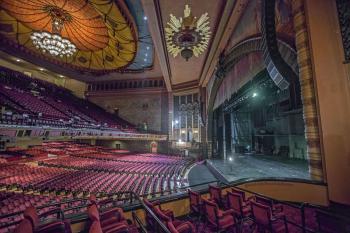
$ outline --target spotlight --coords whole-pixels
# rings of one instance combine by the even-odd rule
[[[16,59],[17,63],[18,62],[22,61],[20,59]]]
[[[179,123],[178,120],[175,120],[175,124],[178,124]]]
[[[255,91],[252,96],[253,97],[257,97],[258,95]]]
[[[43,68],[39,68],[40,71],[44,71],[44,69]]]
[[[233,158],[231,157],[227,158],[230,160],[228,161],[233,161]]]

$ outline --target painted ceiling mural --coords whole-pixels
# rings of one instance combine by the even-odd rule
[[[15,1],[11,0],[0,0],[0,35],[2,38],[1,43],[6,44],[5,48],[12,48],[32,57],[36,60],[39,58],[59,66],[70,68],[75,71],[82,71],[94,74],[104,74],[112,72],[120,72],[144,70],[144,68],[151,67],[153,63],[153,48],[152,41],[146,37],[149,36],[147,23],[143,22],[143,18],[138,18],[134,16],[143,10],[139,0],[126,0],[127,5],[120,1],[100,0],[22,0]],[[65,17],[65,20],[61,32],[61,36],[68,39],[76,46],[77,52],[70,56],[52,56],[37,49],[30,38],[31,34],[35,31],[46,31],[52,34],[52,9]],[[139,36],[143,41],[139,44]],[[149,50],[145,56],[147,50]]]
[[[250,1],[239,23],[231,36],[227,47],[231,48],[237,44],[249,38],[255,37],[261,34],[261,17],[262,7],[261,0],[255,1]],[[276,0],[276,10],[275,8],[276,16],[276,23],[277,37],[281,39],[287,43],[294,48],[294,41],[295,37],[293,21],[291,0]]]

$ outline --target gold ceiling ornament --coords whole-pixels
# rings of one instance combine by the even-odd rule
[[[94,73],[103,75],[112,72],[121,72],[125,69],[134,61],[137,51],[138,34],[136,24],[134,24],[130,13],[119,1],[103,0],[6,0],[0,0],[0,41],[10,46],[4,46],[3,51],[10,51],[17,55],[17,50],[29,59],[33,58],[33,61],[38,63],[42,60],[78,71]],[[48,34],[39,34],[44,36],[51,35],[56,37],[59,36],[63,39],[54,43],[62,46],[62,40],[68,39],[76,48],[75,53],[72,47],[68,47],[68,53],[64,54],[59,52],[55,57],[55,53],[63,47],[57,46],[51,47],[51,40],[45,42],[38,37],[35,44],[31,37],[35,32],[45,32]],[[46,46],[45,53],[42,53],[42,45]],[[54,56],[51,56],[50,49]]]
[[[36,48],[41,50],[44,53],[48,52],[50,55],[63,57],[65,56],[69,57],[73,55],[77,50],[75,44],[71,42],[68,38],[61,37],[61,32],[64,26],[64,23],[73,20],[70,14],[64,10],[58,7],[48,5],[43,8],[48,12],[51,17],[52,23],[52,33],[45,31],[33,31],[30,37],[32,41]]]
[[[211,34],[209,24],[209,20],[208,13],[202,14],[200,18],[194,17],[189,6],[185,5],[184,13],[184,17],[177,18],[172,14],[170,14],[170,20],[167,24],[167,26],[165,29],[165,35],[167,46],[168,52],[175,57],[180,53],[182,57],[186,59],[187,62],[193,55],[197,57],[202,53],[203,53],[208,46]]]

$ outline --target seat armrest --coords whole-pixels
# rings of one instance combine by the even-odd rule
[[[219,217],[230,215],[232,215],[236,212],[232,209],[228,209],[230,210],[223,211],[219,211],[218,214]]]
[[[176,225],[176,230],[180,233],[185,232],[189,232],[190,229],[191,231],[191,233],[194,233],[195,232],[195,228],[194,228],[193,224],[187,221],[188,222],[184,222],[177,226]]]
[[[64,222],[60,221],[55,221],[57,222],[53,222],[40,226],[40,225],[33,231],[36,233],[50,233],[54,232],[56,233],[65,232],[65,226]]]
[[[152,206],[159,206],[159,209],[161,209],[161,205],[160,201],[155,201],[151,203],[154,205]]]
[[[117,208],[110,209],[101,213],[100,212],[100,217],[101,219],[105,219],[113,217],[116,217],[116,214],[120,220],[124,219],[123,216],[123,210],[121,208],[115,207]]]
[[[281,214],[274,215],[271,219],[271,221],[276,221],[281,220],[286,221],[286,216],[284,214],[280,213]]]

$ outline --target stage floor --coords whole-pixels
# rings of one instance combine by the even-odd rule
[[[275,156],[255,155],[244,155],[236,154],[227,156],[227,158],[232,158],[232,161],[227,160],[223,160],[211,159],[209,160],[225,177],[228,181],[235,181],[240,179],[249,178],[264,178],[268,177],[281,178],[297,178],[310,180],[308,169],[308,162],[304,160],[289,159],[285,158],[280,158]]]

